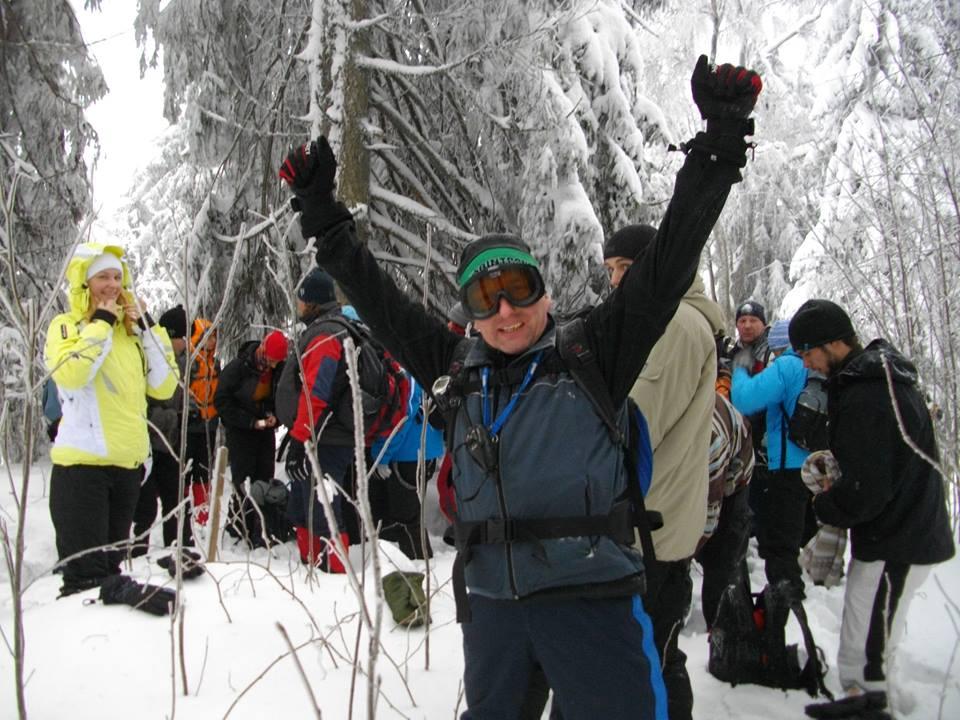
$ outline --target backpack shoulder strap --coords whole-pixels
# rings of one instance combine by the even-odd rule
[[[808,689],[815,697],[818,692],[833,702],[834,696],[826,686],[824,680],[826,670],[820,649],[815,643],[802,602],[799,600],[795,600],[790,603],[790,607],[800,626],[807,655],[807,660],[801,674],[804,679],[808,684]]]
[[[623,447],[628,475],[628,493],[634,509],[634,522],[638,531],[643,557],[649,560],[656,560],[652,537],[652,523],[645,506],[643,490],[640,486],[638,471],[642,470],[641,463],[646,463],[652,475],[652,455],[650,451],[649,434],[646,422],[637,407],[637,430],[639,434],[636,438],[625,438],[617,423],[617,413],[595,355],[587,341],[584,317],[578,317],[558,328],[556,344],[562,360],[578,386],[588,398],[594,409],[609,431],[614,442]],[[638,453],[638,447],[644,449]],[[630,408],[631,415],[634,409]]]
[[[558,328],[556,343],[561,359],[579,387],[584,392],[615,441],[622,445],[626,445],[626,440],[619,429],[616,418],[617,413],[593,351],[587,341],[585,323],[583,317],[578,317]]]

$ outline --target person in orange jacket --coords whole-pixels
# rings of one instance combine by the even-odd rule
[[[188,480],[195,508],[197,523],[206,525],[209,510],[208,495],[210,473],[212,469],[219,420],[214,400],[219,377],[220,365],[215,356],[217,345],[217,332],[208,319],[196,318],[191,325],[186,362],[189,373],[189,409],[187,430],[186,457],[192,464]]]

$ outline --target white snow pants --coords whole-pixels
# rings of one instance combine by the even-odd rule
[[[844,601],[838,657],[838,669],[842,688],[846,691],[856,688],[863,690],[887,690],[887,676],[895,684],[895,651],[904,633],[906,617],[911,599],[930,572],[931,566],[911,565],[883,561],[865,562],[852,559],[849,565]]]

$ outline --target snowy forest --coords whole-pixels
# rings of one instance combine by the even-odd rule
[[[683,155],[670,149],[697,133],[702,123],[690,98],[689,77],[698,55],[755,68],[763,78],[752,156],[709,241],[700,266],[707,290],[726,312],[732,335],[734,307],[751,298],[768,307],[768,321],[787,317],[809,297],[828,297],[848,309],[863,340],[883,336],[916,363],[935,418],[953,522],[960,516],[960,103],[960,2],[948,0],[139,0],[135,23],[140,68],[162,68],[167,134],[144,152],[143,163],[114,223],[115,237],[90,237],[93,210],[91,173],[102,140],[84,112],[110,90],[82,35],[79,13],[111,12],[100,0],[0,0],[0,369],[0,461],[22,468],[22,477],[9,475],[19,514],[0,517],[13,596],[27,578],[22,559],[29,464],[46,453],[40,404],[43,338],[48,322],[66,303],[60,290],[66,261],[76,243],[91,239],[125,246],[141,293],[158,309],[182,302],[191,314],[216,320],[223,357],[267,328],[290,328],[294,321],[294,286],[313,262],[276,171],[289,148],[324,133],[338,155],[338,196],[354,211],[363,237],[404,288],[442,317],[456,300],[454,269],[463,245],[485,232],[514,232],[530,243],[561,313],[593,303],[606,291],[601,252],[604,237],[628,223],[659,221]],[[3,634],[16,657],[22,632]]]

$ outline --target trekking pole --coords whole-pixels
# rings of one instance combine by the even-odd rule
[[[217,559],[220,522],[221,496],[228,457],[228,450],[226,446],[220,446],[217,450],[213,474],[210,503],[211,503],[210,534],[208,545],[207,561],[211,562]]]

